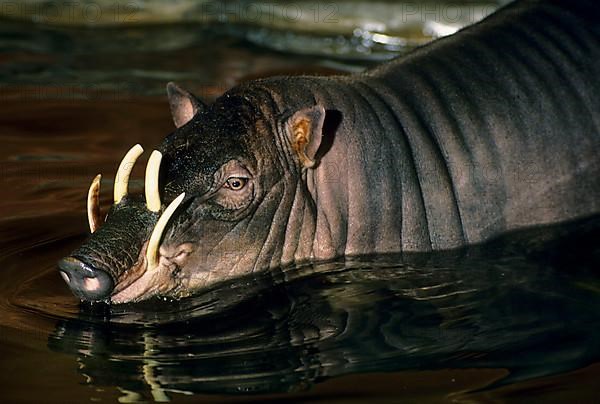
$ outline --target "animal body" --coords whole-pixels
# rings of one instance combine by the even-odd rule
[[[102,224],[97,201],[99,178],[94,181],[88,196],[88,213],[92,235],[83,245],[58,264],[62,275],[76,295],[85,300],[107,300],[117,303],[141,300],[156,295],[179,297],[244,274],[308,260],[322,260],[345,255],[450,249],[483,242],[513,229],[572,220],[600,212],[600,4],[595,1],[553,1],[517,1],[481,22],[363,73],[330,77],[274,77],[240,84],[208,106],[173,83],[166,87],[176,128],[152,154],[147,168],[145,197],[128,195],[127,186],[130,168],[143,150],[136,145],[122,162],[115,188],[115,202]]]

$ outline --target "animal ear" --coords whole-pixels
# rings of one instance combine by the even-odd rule
[[[173,82],[169,82],[167,85],[167,93],[173,120],[177,128],[182,126],[192,119],[195,114],[205,108],[205,105],[191,93],[181,88]]]
[[[302,109],[294,113],[287,121],[287,130],[289,134],[292,147],[298,158],[301,164],[305,168],[313,168],[316,164],[316,155],[322,140],[323,131],[323,127],[325,119],[325,109],[320,104],[316,106]]]

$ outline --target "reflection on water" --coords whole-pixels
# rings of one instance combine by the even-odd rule
[[[303,390],[324,379],[350,373],[452,368],[505,368],[510,372],[495,385],[510,383],[578,368],[598,359],[600,331],[600,294],[579,285],[582,279],[524,258],[472,250],[445,256],[378,257],[304,267],[230,283],[195,298],[161,305],[151,302],[141,307],[84,307],[77,318],[60,321],[49,338],[49,349],[77,356],[79,370],[93,386],[119,386],[122,390],[160,397],[183,393],[271,393]]]

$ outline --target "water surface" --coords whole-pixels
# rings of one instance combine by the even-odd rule
[[[485,246],[445,253],[361,257],[282,269],[220,285],[193,298],[174,303],[156,299],[136,306],[79,305],[56,271],[56,262],[86,237],[85,198],[89,181],[101,171],[103,209],[109,208],[113,175],[123,152],[139,141],[149,150],[173,129],[163,91],[165,81],[179,80],[209,100],[240,80],[276,73],[333,73],[359,70],[373,61],[277,52],[252,45],[238,38],[209,29],[186,44],[182,41],[190,26],[150,27],[106,27],[101,36],[81,27],[38,26],[20,21],[4,22],[0,42],[0,141],[0,185],[0,382],[2,402],[185,402],[261,402],[283,398],[314,402],[593,402],[597,400],[600,348],[599,218],[512,234]],[[158,47],[150,39],[171,32],[178,45]],[[141,189],[144,160],[132,174],[134,189]]]

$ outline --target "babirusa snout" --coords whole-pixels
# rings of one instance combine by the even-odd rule
[[[59,261],[59,268],[61,275],[75,295],[85,300],[93,300],[91,301],[103,300],[109,297],[114,288],[114,284],[112,278],[107,272],[89,265],[74,257],[68,257]]]
[[[149,158],[145,175],[145,206],[133,199],[124,199],[128,194],[128,182],[135,162],[143,152],[143,148],[137,143],[125,155],[119,166],[114,186],[114,207],[110,214],[109,223],[98,232],[103,223],[99,199],[101,175],[97,175],[93,180],[88,191],[87,200],[87,213],[90,230],[93,234],[89,240],[70,256],[63,259],[58,263],[61,275],[75,294],[83,300],[104,300],[109,298],[122,274],[126,273],[135,262],[130,250],[134,246],[142,253],[142,244],[147,240],[145,255],[146,271],[156,269],[159,262],[159,248],[164,231],[170,219],[183,201],[185,194],[181,194],[170,203],[158,218],[162,205],[159,189],[159,176],[162,154],[155,150]],[[107,251],[103,246],[118,240],[127,242],[128,238],[137,235],[141,236],[120,248],[110,248],[111,255],[106,257]]]

